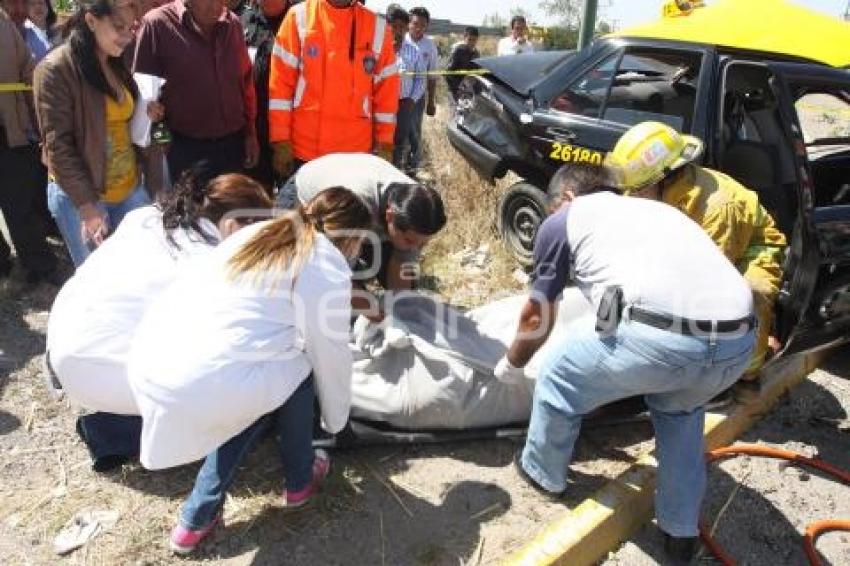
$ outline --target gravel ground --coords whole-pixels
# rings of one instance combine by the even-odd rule
[[[802,538],[807,524],[817,520],[850,518],[850,487],[816,471],[788,465],[783,461],[743,456],[710,466],[708,491],[703,516],[708,525],[717,524],[715,539],[740,564],[807,564],[803,549]],[[850,346],[845,346],[831,355],[802,385],[790,392],[777,408],[748,432],[740,441],[768,445],[819,457],[846,470],[850,470]],[[660,533],[654,525],[646,527],[607,560],[604,564],[638,566],[665,562]],[[823,535],[816,544],[826,564],[850,564],[850,533],[835,532]]]

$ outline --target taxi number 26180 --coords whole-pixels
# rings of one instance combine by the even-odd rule
[[[588,163],[594,165],[602,165],[603,156],[601,152],[595,151],[558,142],[554,142],[551,149],[550,158],[554,160],[569,163]]]

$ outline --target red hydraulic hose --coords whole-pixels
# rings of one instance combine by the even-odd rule
[[[804,539],[804,548],[810,564],[813,566],[821,566],[822,562],[815,546],[815,542],[818,536],[824,532],[840,530],[843,531],[850,531],[850,520],[822,520],[811,523],[807,525]]]
[[[725,551],[716,541],[711,535],[709,529],[704,525],[700,525],[699,530],[700,538],[710,552],[720,562],[722,566],[735,566],[734,559],[729,555]]]
[[[745,455],[781,459],[815,468],[837,479],[846,484],[850,484],[850,472],[817,458],[813,458],[791,451],[759,445],[749,444],[737,444],[732,446],[724,447],[709,451],[706,455],[706,460],[710,462],[739,455]],[[850,520],[821,520],[807,525],[804,540],[805,551],[811,566],[821,566],[822,562],[815,547],[815,542],[818,536],[825,532],[839,530],[850,531]],[[734,566],[734,561],[713,538],[707,528],[700,526],[700,536],[708,549],[724,566]]]

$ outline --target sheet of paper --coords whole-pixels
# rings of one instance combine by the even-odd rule
[[[133,115],[130,122],[130,130],[132,143],[140,147],[148,147],[150,144],[150,135],[152,123],[147,114],[147,106],[149,102],[158,100],[162,87],[165,83],[164,79],[156,76],[140,73],[135,73],[134,78],[139,89],[139,98],[137,101]]]

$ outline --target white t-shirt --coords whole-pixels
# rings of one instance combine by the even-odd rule
[[[229,260],[260,230],[268,224],[268,220],[242,229],[183,274],[153,302],[137,331],[128,360],[130,381],[143,419],[141,462],[146,468],[157,469],[185,464],[204,457],[260,418],[283,404],[312,370],[322,411],[323,425],[329,432],[338,432],[346,424],[350,407],[352,358],[349,346],[351,272],[344,256],[321,234],[316,236],[315,245],[293,287],[290,272],[284,273],[279,283],[271,287],[266,273],[258,283],[244,278],[234,280],[229,271]]]
[[[523,53],[534,53],[535,51],[534,47],[531,41],[526,38],[524,42],[520,43],[512,36],[508,36],[499,40],[497,48],[497,55],[499,56],[520,54]]]
[[[169,244],[162,222],[162,212],[153,205],[136,209],[128,213],[111,236],[91,254],[59,292],[52,307],[48,323],[47,344],[51,364],[70,399],[88,409],[124,414],[138,414],[126,376],[126,363],[132,337],[148,306],[178,275],[194,258],[208,253],[221,238],[214,223],[203,218],[200,223],[202,228],[212,239],[208,242],[196,233],[178,229],[171,233],[176,245]]]
[[[614,284],[622,287],[626,305],[638,305],[650,311],[698,320],[736,320],[752,314],[752,293],[750,287],[737,270],[698,225],[672,206],[652,200],[624,197],[607,192],[579,197],[544,221],[538,232],[534,249],[535,262],[532,289],[553,301],[563,288],[567,279],[572,279],[597,309],[604,290]]]

